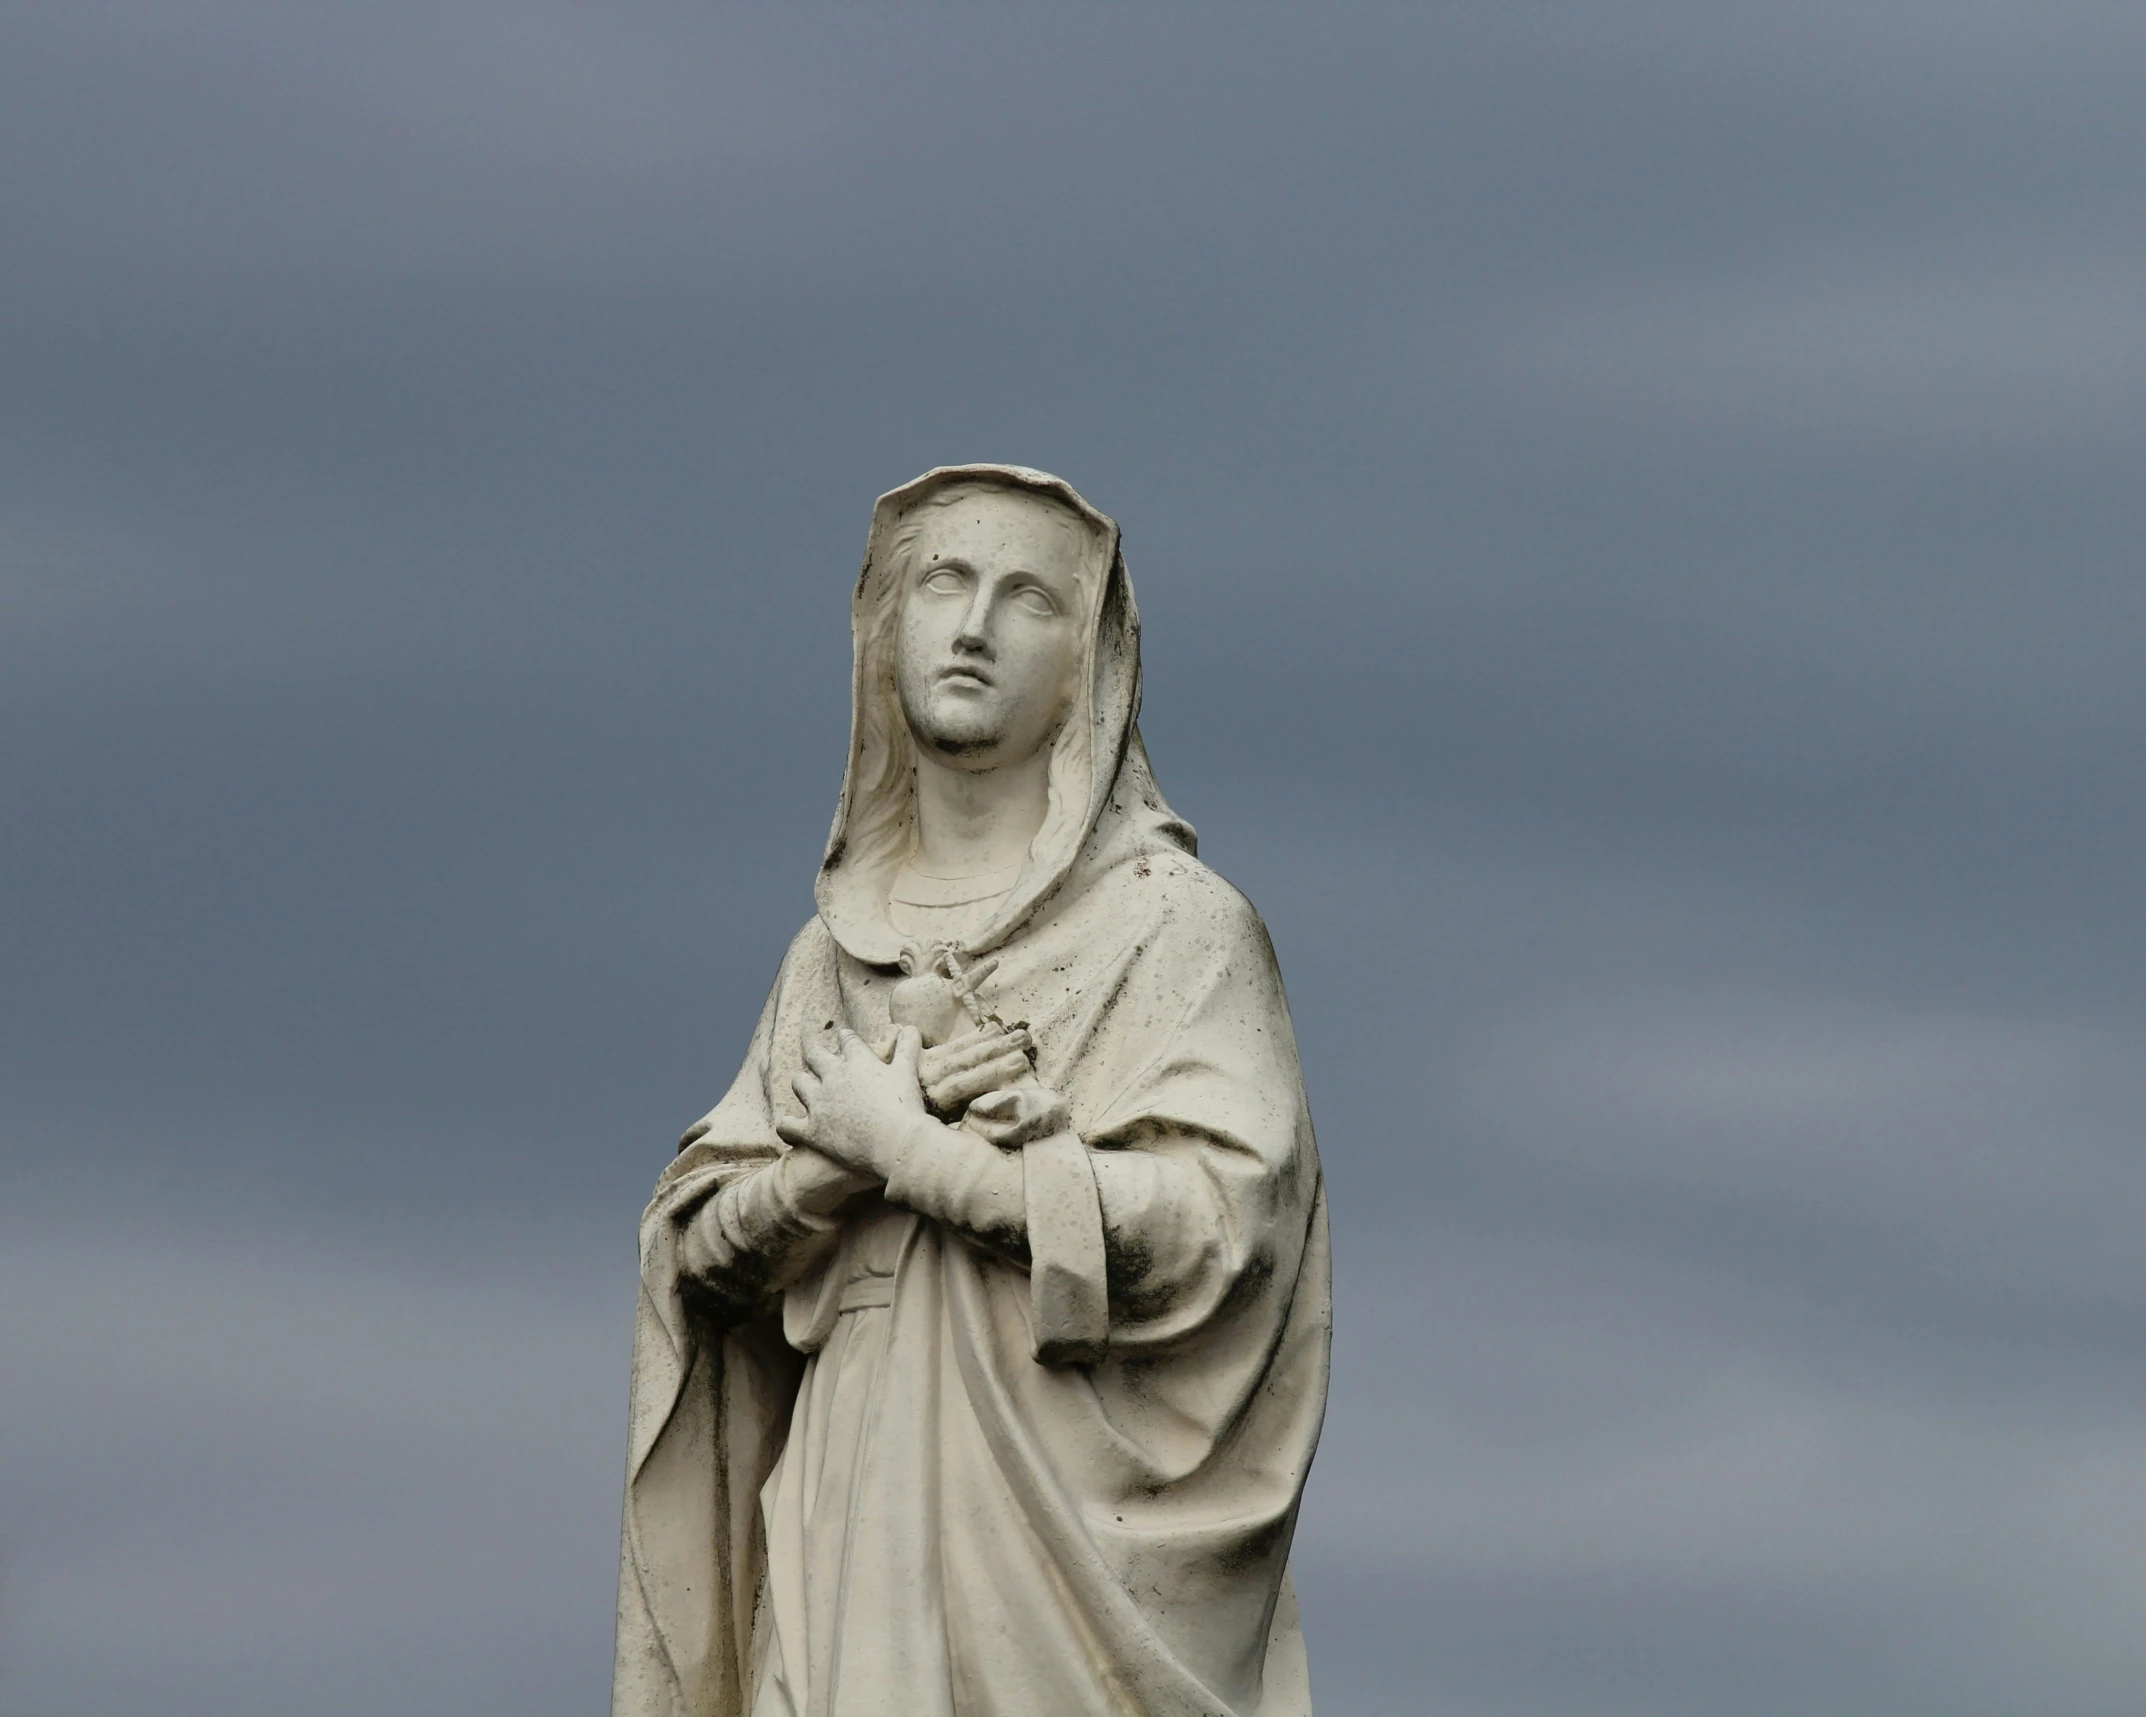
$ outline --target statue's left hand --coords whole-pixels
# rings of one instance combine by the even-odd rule
[[[803,1044],[804,1069],[793,1079],[793,1088],[806,1111],[802,1119],[779,1119],[777,1134],[793,1146],[807,1146],[850,1169],[885,1180],[918,1121],[927,1119],[917,1070],[922,1038],[914,1027],[901,1028],[888,1060],[883,1060],[851,1030],[806,1033]]]
[[[1026,1030],[993,1026],[978,1026],[943,1045],[924,1048],[918,1061],[927,1106],[935,1113],[956,1118],[974,1098],[1017,1082],[1033,1074],[1027,1053],[1032,1041]]]

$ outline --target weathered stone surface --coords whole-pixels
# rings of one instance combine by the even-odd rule
[[[730,1093],[688,1133],[644,1217],[613,1717],[1301,1716],[1311,1699],[1286,1559],[1324,1405],[1330,1316],[1325,1198],[1280,977],[1257,913],[1195,855],[1192,832],[1160,797],[1138,733],[1138,623],[1113,524],[1057,479],[1013,466],[968,466],[932,472],[879,501],[853,608],[856,656],[851,754],[810,921],[792,944]]]

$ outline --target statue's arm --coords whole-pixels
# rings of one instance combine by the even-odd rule
[[[681,1139],[680,1154],[660,1183],[648,1220],[667,1223],[675,1230],[677,1266],[683,1276],[732,1304],[754,1307],[792,1281],[820,1255],[837,1229],[841,1207],[875,1181],[836,1164],[818,1151],[784,1148],[777,1140],[772,1098],[770,1053],[792,960],[786,959],[760,1015],[741,1070],[722,1101]]]
[[[793,1147],[737,1175],[685,1215],[679,1255],[682,1272],[728,1299],[754,1301],[787,1285],[816,1258],[838,1229],[840,1207],[873,1183],[809,1149]]]
[[[1075,1087],[1087,1081],[1092,1123],[1078,1133],[1051,1093],[1005,1091],[978,1102],[964,1127],[921,1126],[888,1175],[888,1195],[1036,1272],[1037,1327],[1064,1327],[1066,1353],[1095,1352],[1106,1338],[1114,1346],[1169,1343],[1199,1328],[1237,1296],[1245,1280],[1287,1263],[1316,1199],[1318,1171],[1286,1004],[1272,950],[1257,917],[1233,895],[1197,938],[1156,938],[1152,963],[1127,973],[1129,1028],[1122,1043],[1099,1043],[1094,1050],[1126,1071],[1073,1069]],[[975,1136],[979,1110],[996,1145]]]
[[[902,1146],[890,1160],[885,1197],[954,1230],[965,1239],[1025,1268],[1031,1263],[1023,1153],[1005,1149],[964,1128],[949,1126],[927,1116],[912,1120]]]
[[[1136,1125],[1103,1142],[1084,1138],[1065,1123],[1006,1150],[965,1129],[926,1118],[913,1122],[889,1165],[885,1196],[1028,1272],[1037,1358],[1047,1363],[1093,1363],[1111,1349],[1151,1348],[1184,1339],[1230,1304],[1248,1276],[1268,1274],[1290,1248],[1284,1237],[1292,1208],[1306,1215],[1316,1186],[1316,1167],[1287,1139],[1246,1135],[1229,1124],[1229,1116],[1202,1111],[1215,1079],[1211,1066],[1198,1075],[1209,1093],[1180,1093],[1176,1118],[1151,1111]],[[1288,1113],[1301,1115],[1301,1102],[1286,1100]]]
[[[790,1147],[787,1172],[812,1176],[796,1183],[795,1198],[817,1198],[827,1210],[865,1186],[883,1187],[886,1197],[1017,1260],[1025,1251],[1021,1164],[975,1133],[938,1122],[926,1109],[920,1074],[921,1039],[914,1027],[903,1027],[883,1058],[848,1029],[809,1028],[800,1039],[801,1070],[793,1082],[801,1112],[777,1119],[774,1130]]]
[[[1184,999],[1176,1025],[1157,1035],[1156,1054],[1122,1089],[1098,1127],[1090,1156],[1107,1244],[1114,1348],[1169,1344],[1199,1330],[1262,1279],[1290,1280],[1318,1197],[1319,1169],[1292,1027],[1270,941],[1251,907],[1236,900],[1202,960],[1186,961],[1171,989]]]
[[[805,1032],[795,1088],[804,1113],[782,1118],[776,1130],[796,1150],[812,1149],[885,1186],[886,1197],[1030,1271],[1039,1358],[1096,1358],[1124,1321],[1134,1341],[1169,1341],[1204,1324],[1261,1265],[1273,1266],[1316,1199],[1317,1170],[1280,980],[1262,925],[1233,892],[1143,944],[1148,953],[1116,976],[1123,1004],[1107,1008],[1119,1024],[1062,1074],[1084,1098],[1093,1131],[1075,1128],[1072,1102],[1032,1081],[978,1098],[959,1127],[930,1116],[920,1093],[918,1033],[905,1027],[886,1061],[846,1030]]]

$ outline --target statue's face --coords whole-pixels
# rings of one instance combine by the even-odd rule
[[[927,513],[903,594],[896,657],[897,689],[905,718],[920,748],[957,767],[980,771],[1027,759],[1049,741],[1069,705],[1083,653],[1077,533],[1053,505],[1018,493],[985,491]]]

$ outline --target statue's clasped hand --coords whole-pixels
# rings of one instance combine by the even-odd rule
[[[974,1099],[1017,1083],[1031,1075],[1030,1036],[1024,1027],[978,1026],[944,1044],[924,1047],[919,1057],[919,1075],[928,1107],[943,1118],[957,1118]]]
[[[958,1120],[965,1129],[1003,1148],[1016,1148],[1070,1127],[1070,1114],[1063,1098],[1036,1082],[1030,1055],[1032,1041],[1025,1027],[993,1024],[981,1025],[941,1046],[924,1048],[918,1062],[926,1103],[935,1114]]]
[[[950,1115],[966,1110],[961,1125],[999,1148],[1018,1148],[1071,1126],[1065,1098],[1034,1080],[1025,1030],[987,1027],[928,1050],[915,1027],[901,1026],[882,1055],[846,1027],[832,1026],[806,1034],[801,1048],[805,1065],[791,1083],[805,1114],[777,1119],[776,1132],[786,1143],[815,1152],[855,1174],[885,1181],[918,1138],[918,1124],[929,1119],[928,1108]]]
[[[927,1118],[918,1067],[922,1039],[914,1028],[901,1028],[885,1060],[846,1026],[806,1033],[802,1047],[805,1066],[791,1082],[805,1113],[801,1118],[779,1117],[775,1130],[786,1143],[815,1150],[844,1167],[885,1181],[911,1141],[917,1124]]]

